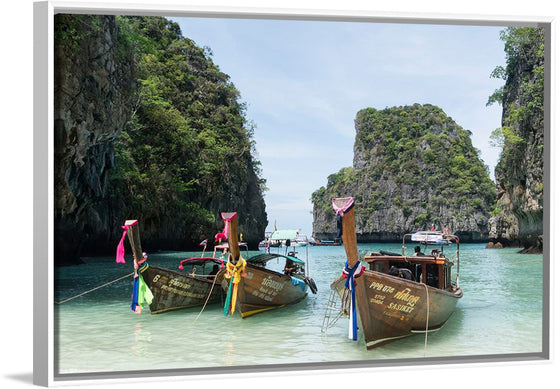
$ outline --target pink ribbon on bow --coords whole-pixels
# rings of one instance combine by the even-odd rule
[[[333,208],[336,214],[343,216],[346,211],[354,204],[354,200],[353,197],[347,197],[343,198],[333,198],[332,201]]]
[[[125,252],[124,245],[124,240],[126,236],[129,226],[125,225],[121,227],[124,230],[120,241],[117,247],[116,256],[116,263],[122,264],[126,264],[124,257]]]
[[[122,264],[126,264],[124,256],[125,252],[124,245],[124,240],[128,231],[129,227],[134,224],[132,224],[128,225],[126,224],[121,227],[124,230],[121,238],[119,243],[117,247],[116,256],[116,263]]]
[[[237,212],[232,212],[234,213],[221,213],[222,220],[226,223],[222,232],[215,235],[215,241],[218,242],[222,240],[222,239],[227,240],[229,235],[230,221],[234,220],[237,216]],[[230,215],[227,218],[226,215]]]
[[[225,225],[223,230],[221,233],[217,233],[215,236],[215,240],[216,242],[220,242],[222,240],[226,240],[228,239],[229,231],[229,220],[223,220],[225,221]]]

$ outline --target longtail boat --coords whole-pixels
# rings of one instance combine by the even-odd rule
[[[418,251],[416,256],[405,256],[405,238],[413,236],[407,233],[403,238],[402,254],[384,252],[372,253],[364,258],[367,268],[359,261],[355,229],[354,208],[354,201],[352,197],[333,199],[333,208],[342,222],[342,238],[347,258],[347,262],[342,275],[331,283],[331,288],[342,297],[342,308],[349,317],[349,338],[357,341],[358,317],[361,322],[360,327],[368,350],[415,333],[425,333],[441,328],[452,314],[463,293],[459,286],[459,238],[454,235],[445,235],[440,249],[434,249],[427,255]],[[451,280],[451,268],[455,263],[443,254],[443,244],[454,241],[457,246],[456,256],[457,264],[457,272],[455,281]]]
[[[342,245],[342,242],[340,241],[328,240],[321,240],[317,239],[314,241],[310,241],[309,244],[313,246],[338,246]]]
[[[141,313],[143,302],[148,303],[152,314],[162,313],[167,311],[204,305],[223,301],[223,293],[220,286],[225,267],[225,260],[216,257],[216,247],[213,257],[198,257],[185,259],[179,263],[179,270],[185,270],[186,272],[177,271],[150,265],[147,260],[147,255],[142,251],[137,220],[127,220],[123,227],[124,231],[117,253],[117,263],[124,263],[124,255],[123,240],[127,235],[133,252],[135,273],[135,284],[133,292],[133,302],[131,309],[137,313]]]
[[[314,293],[318,292],[315,283],[305,272],[305,262],[295,256],[294,252],[287,255],[275,254],[262,254],[249,258],[243,258],[238,248],[237,225],[237,212],[222,213],[222,219],[230,225],[228,240],[230,250],[226,270],[222,282],[222,286],[226,295],[224,310],[225,315],[234,314],[237,309],[243,318],[259,313],[297,303],[306,297],[308,288]],[[285,274],[266,268],[267,262],[275,258],[281,258],[286,260]]]

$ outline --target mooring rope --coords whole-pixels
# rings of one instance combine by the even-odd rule
[[[429,324],[429,310],[430,312],[429,305],[429,293],[427,285],[423,283],[424,286],[426,291],[426,304],[427,308],[426,319],[425,338],[424,353],[424,357],[426,357],[427,347],[428,328]]]
[[[85,292],[84,292],[72,297],[59,302],[54,302],[55,304],[60,305],[67,302],[77,298],[94,291],[102,288],[116,282],[131,276],[135,273],[131,273],[114,280],[94,288]]]
[[[212,294],[213,289],[216,282],[217,277],[217,273],[214,277],[212,285],[205,302],[201,310],[193,322],[192,325],[194,325],[197,321],[203,312]]]

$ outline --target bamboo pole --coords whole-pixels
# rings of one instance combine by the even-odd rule
[[[355,229],[354,200],[350,197],[348,198],[336,198],[332,200],[335,211],[338,209],[345,209],[342,215],[342,238],[347,258],[349,268],[353,267],[359,259]]]

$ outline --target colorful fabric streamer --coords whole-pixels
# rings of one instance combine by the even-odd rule
[[[126,264],[124,257],[125,252],[124,245],[124,241],[128,231],[129,226],[125,225],[121,227],[124,230],[121,238],[117,247],[116,256],[116,263],[122,264]]]
[[[235,265],[228,261],[226,264],[226,271],[224,276],[226,279],[230,279],[230,283],[228,289],[224,306],[224,315],[233,314],[235,311],[237,296],[238,285],[241,280],[241,278],[246,276],[245,269],[246,265],[246,261],[241,256]]]
[[[298,286],[299,285],[302,291],[305,291],[305,287],[306,285],[305,281],[302,280],[291,276],[292,285],[294,286]]]
[[[336,214],[342,216],[354,205],[354,201],[353,197],[347,197],[343,198],[333,199],[333,208]]]
[[[223,220],[225,221],[225,225],[223,230],[221,233],[217,233],[215,236],[215,241],[217,242],[221,242],[222,240],[226,240],[228,239],[229,229],[229,220]]]
[[[350,294],[349,327],[349,331],[348,335],[349,339],[356,341],[357,339],[357,316],[356,312],[355,289],[355,284],[354,279],[363,273],[364,267],[361,267],[361,262],[357,261],[352,268],[348,268],[348,262],[346,262],[344,272],[343,270],[343,275],[346,279],[345,286],[345,290],[343,299],[342,306],[345,307],[348,294]],[[361,269],[357,274],[356,269]]]
[[[138,224],[138,223],[137,219],[130,224],[126,224],[121,227],[123,229],[123,233],[116,250],[116,263],[123,264],[125,264],[125,260],[124,256],[125,252],[124,245],[124,240],[127,234],[129,228],[134,225]]]
[[[223,240],[227,240],[229,235],[230,221],[236,218],[237,217],[237,213],[233,212],[229,218],[224,218],[223,213],[222,214],[222,219],[225,223],[223,231],[215,235],[215,240],[216,242],[220,242]]]
[[[145,282],[141,274],[137,274],[137,275],[134,279],[133,291],[131,308],[134,313],[141,314],[142,308],[145,301],[149,305],[151,304],[153,299],[153,295],[151,291]]]

